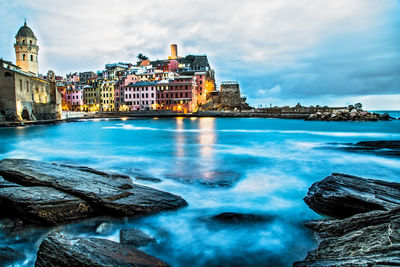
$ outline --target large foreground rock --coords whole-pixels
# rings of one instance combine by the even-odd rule
[[[314,183],[310,188],[307,195],[304,200],[309,207],[318,213],[335,218],[345,218],[356,214],[363,213],[375,210],[390,210],[400,205],[400,183],[395,183],[387,182],[379,180],[367,179],[356,176],[334,173],[321,181]]]
[[[105,214],[111,214],[132,216],[141,215],[158,212],[164,210],[170,210],[179,208],[187,205],[187,202],[178,196],[148,187],[134,184],[128,176],[116,174],[110,174],[85,167],[79,167],[22,159],[5,159],[0,162],[0,174],[7,180],[19,184],[27,186],[41,186],[50,187],[55,189],[82,199],[88,202],[98,213]]]
[[[10,187],[0,188],[0,205],[2,212],[2,216],[21,217],[28,221],[35,223],[41,223],[54,225],[88,217],[92,214],[93,210],[87,202],[79,198],[49,187],[41,187],[37,186],[33,187],[21,187]]]
[[[335,173],[323,180],[312,185],[305,200],[310,207],[318,212],[342,219],[327,219],[307,222],[306,226],[314,230],[319,236],[319,244],[317,249],[309,252],[306,258],[302,261],[294,263],[294,266],[400,266],[400,196],[399,192],[400,184]]]
[[[53,234],[44,239],[39,248],[35,265],[36,267],[59,266],[118,266],[168,266],[166,263],[160,260],[130,246],[125,245],[105,239],[91,238],[73,237],[57,233],[58,234]]]
[[[306,225],[316,231],[321,239],[318,248],[308,253],[305,260],[294,264],[294,266],[396,266],[400,265],[400,230],[400,207],[389,211],[374,211],[357,215],[341,220],[321,220],[308,222]]]

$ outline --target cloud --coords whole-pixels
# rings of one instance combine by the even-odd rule
[[[40,52],[40,71],[45,73],[49,69],[54,69],[59,74],[75,71],[96,70],[104,68],[104,64],[117,61],[135,62],[137,53],[143,53],[152,58],[165,58],[169,53],[169,44],[178,42],[180,55],[193,54],[207,54],[211,64],[215,67],[218,81],[238,79],[251,102],[255,103],[272,88],[279,85],[280,89],[275,95],[281,98],[296,97],[301,99],[332,94],[343,95],[400,93],[399,85],[400,39],[398,32],[399,20],[397,14],[400,9],[398,1],[353,0],[321,1],[308,0],[268,1],[257,0],[243,1],[234,0],[230,1],[193,0],[189,1],[164,0],[132,1],[124,0],[114,1],[52,1],[48,0],[26,1],[12,1],[0,0],[0,35],[2,42],[0,52],[3,57],[14,60],[13,37],[25,18],[39,38]]]

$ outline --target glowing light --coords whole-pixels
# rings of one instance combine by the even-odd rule
[[[122,121],[125,121],[129,119],[126,117],[121,118]]]

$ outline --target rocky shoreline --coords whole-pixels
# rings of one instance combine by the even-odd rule
[[[343,174],[335,173],[321,181],[313,184],[304,200],[309,207],[320,214],[329,216],[331,218],[306,222],[306,226],[315,231],[319,240],[318,248],[309,252],[305,260],[294,263],[295,266],[400,266],[400,183],[394,183]]]
[[[325,111],[319,111],[315,113],[309,115],[306,120],[311,121],[374,121],[396,119],[390,117],[388,113],[378,114],[380,113],[373,113],[363,110],[361,105],[362,104],[358,103],[354,105],[350,105],[346,108],[338,109],[332,109]]]
[[[93,217],[105,216],[122,217],[132,217],[179,209],[188,205],[184,199],[176,195],[149,187],[133,183],[129,176],[115,173],[108,173],[82,166],[72,166],[61,164],[22,159],[2,159],[0,163],[0,197],[1,217],[10,219],[14,221],[13,225],[23,225],[54,226]],[[123,244],[103,239],[68,236],[64,233],[52,233],[45,238],[40,246],[35,266],[167,266],[167,264],[139,250],[132,248],[132,244]],[[147,237],[142,233],[122,232],[123,239],[143,245]],[[0,260],[4,257],[3,263],[18,259],[21,255],[7,247],[1,247],[0,252],[8,251],[15,257],[7,258],[0,253]],[[87,251],[92,251],[88,255]]]

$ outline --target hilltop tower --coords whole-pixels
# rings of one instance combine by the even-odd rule
[[[178,51],[177,44],[171,44],[171,56],[168,57],[168,59],[173,60],[178,58]]]
[[[37,39],[34,34],[32,30],[28,27],[26,21],[25,21],[23,26],[20,28],[15,37],[16,38],[16,42],[14,45],[16,56],[16,65],[22,69],[23,71],[28,72],[37,76],[38,76],[38,52],[39,48],[37,44]]]

